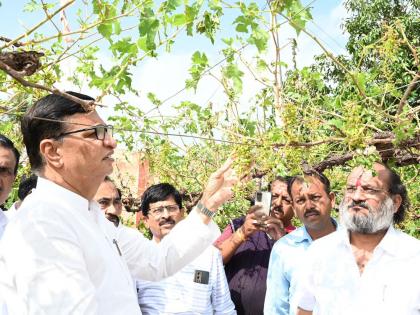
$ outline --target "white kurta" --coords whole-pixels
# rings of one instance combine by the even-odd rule
[[[354,257],[346,230],[338,231],[316,241],[310,246],[305,259],[305,273],[301,282],[302,286],[298,289],[299,303],[300,307],[307,310],[314,310],[313,314],[332,315],[370,315],[374,314],[389,315],[420,315],[420,241],[390,227],[384,237],[375,249],[361,276]]]
[[[29,314],[104,314],[140,314],[136,294],[131,276],[151,280],[157,280],[173,274],[195,258],[217,237],[215,224],[204,225],[195,210],[167,236],[159,246],[146,239],[136,230],[124,229],[122,233],[118,233],[114,225],[105,218],[96,202],[87,200],[76,194],[43,178],[39,178],[36,190],[25,199],[17,214],[9,224],[0,243],[0,295],[7,301],[10,314],[24,315]]]

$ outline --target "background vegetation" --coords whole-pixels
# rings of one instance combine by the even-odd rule
[[[346,176],[353,166],[361,164],[369,167],[373,161],[380,159],[397,168],[408,188],[411,200],[411,211],[401,228],[420,238],[419,165],[420,134],[419,130],[420,30],[420,4],[418,0],[345,0],[344,4],[350,15],[342,24],[349,37],[345,55],[334,55],[317,36],[305,27],[311,19],[311,7],[316,1],[303,5],[300,0],[247,1],[239,2],[215,0],[204,1],[98,0],[79,3],[80,9],[71,22],[79,27],[71,31],[66,26],[65,9],[76,1],[63,1],[59,4],[32,0],[24,7],[29,11],[45,13],[45,18],[21,36],[9,40],[3,33],[0,51],[0,90],[3,94],[0,106],[0,132],[8,135],[22,147],[17,121],[22,113],[37,99],[49,91],[60,92],[53,87],[63,76],[63,60],[72,59],[75,63],[75,70],[69,80],[82,91],[88,87],[100,92],[95,104],[101,105],[105,96],[113,95],[115,102],[111,119],[128,150],[142,151],[144,158],[149,160],[152,172],[159,180],[172,183],[187,194],[189,205],[196,201],[209,174],[232,152],[237,156],[236,170],[245,175],[251,170],[253,180],[237,188],[235,199],[224,207],[217,219],[221,227],[230,219],[246,212],[250,197],[260,184],[264,185],[277,175],[295,175],[310,167],[323,172],[332,180],[333,188],[340,197]],[[165,52],[169,52],[181,34],[191,37],[191,42],[202,37],[221,48],[221,60],[211,60],[199,46],[191,57],[190,76],[185,83],[185,89],[195,90],[203,77],[210,76],[218,81],[226,96],[224,104],[216,106],[211,101],[199,104],[188,100],[171,103],[172,98],[161,99],[150,91],[147,95],[154,108],[148,111],[125,100],[126,95],[139,95],[140,91],[133,88],[132,68]],[[285,45],[291,45],[296,58],[297,42],[293,38],[285,44],[280,44],[279,37],[287,26],[292,26],[298,35],[305,32],[323,51],[311,66],[297,68],[295,57],[287,64],[281,55]],[[251,75],[260,88],[246,105],[241,98],[244,75]],[[233,17],[234,32],[226,34],[221,27],[226,14]],[[112,65],[102,65],[100,51],[107,49],[113,56]],[[176,114],[168,116],[162,108],[169,101]]]

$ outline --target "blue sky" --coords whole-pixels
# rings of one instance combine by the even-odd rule
[[[142,96],[138,98],[128,94],[126,99],[143,107],[151,106],[144,96],[149,92],[154,92],[160,99],[164,99],[183,88],[185,80],[188,76],[191,55],[195,50],[205,51],[209,59],[210,66],[223,58],[220,54],[221,43],[214,46],[204,37],[196,36],[192,37],[180,36],[170,53],[163,53],[156,59],[148,59],[133,70],[134,85],[136,89],[140,90]],[[340,0],[317,0],[313,1],[303,0],[304,5],[310,4],[313,20],[307,25],[307,29],[318,36],[327,48],[336,55],[344,52],[347,37],[339,26],[347,14]],[[0,35],[13,38],[23,33],[26,28],[30,28],[44,18],[44,12],[22,12],[27,1],[17,0],[2,0],[0,10],[1,27],[2,31]],[[223,103],[223,93],[215,80],[208,77],[202,79],[196,93],[187,90],[167,103],[169,107],[186,98],[199,103],[211,101],[215,103]],[[321,49],[306,35],[302,34],[297,38],[298,44],[297,62],[299,67],[311,64],[315,55],[321,53]],[[245,75],[243,102],[247,103],[259,87],[251,77]],[[226,13],[222,20],[222,31],[219,37],[229,37],[232,29],[232,14]],[[107,50],[107,43],[100,44],[101,49],[100,54],[103,66],[111,66],[114,61]],[[71,30],[75,30],[79,27],[75,20],[75,14],[78,4],[74,4],[66,10]],[[295,30],[286,26],[281,29],[280,36],[280,42],[285,43],[292,37],[296,36]],[[286,48],[282,55],[283,60],[287,63],[291,63],[291,50]],[[48,22],[41,31],[45,34],[55,31],[54,26]],[[71,89],[66,81],[57,83],[60,88]],[[62,27],[57,16],[56,21],[57,26]],[[253,51],[244,51],[244,55],[250,55]],[[72,68],[71,62],[67,67],[71,74]],[[89,91],[93,95],[97,95],[99,91]],[[105,115],[111,114],[106,111]]]

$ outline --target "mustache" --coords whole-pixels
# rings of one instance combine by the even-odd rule
[[[274,206],[272,209],[272,211],[274,211],[282,213],[284,212],[283,209],[283,207],[281,206]]]
[[[369,207],[369,206],[366,202],[360,201],[362,202],[358,202],[353,200],[347,207],[349,209],[357,206],[358,207],[365,208],[366,210],[370,210]]]
[[[304,217],[306,217],[313,214],[318,215],[320,215],[320,211],[317,210],[313,208],[308,210],[304,213]]]
[[[174,225],[175,223],[176,222],[172,219],[168,218],[168,219],[163,220],[159,222],[159,226],[161,226],[165,224],[170,224]]]

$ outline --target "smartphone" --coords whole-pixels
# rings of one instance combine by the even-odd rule
[[[271,201],[272,197],[271,192],[265,191],[257,191],[255,197],[255,205],[257,205],[261,206],[261,209],[257,210],[255,214],[257,221],[256,225],[262,226],[266,226],[265,221],[268,216],[269,216],[271,207]]]

